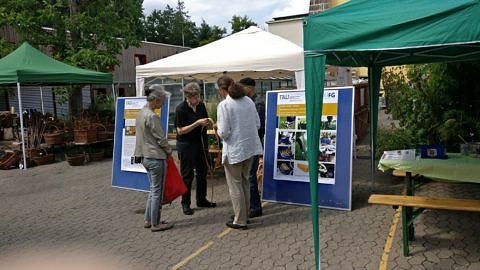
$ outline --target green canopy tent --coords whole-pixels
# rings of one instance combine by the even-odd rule
[[[83,69],[68,65],[58,61],[48,56],[36,49],[25,41],[21,46],[0,60],[0,86],[17,86],[17,91],[20,113],[22,112],[21,93],[21,85],[36,85],[40,84],[57,85],[86,84],[109,84],[113,86],[112,74]],[[26,163],[24,139],[23,128],[23,117],[20,117],[20,121],[22,142],[22,147],[24,166],[26,169]]]
[[[304,22],[304,50],[307,114],[307,137],[319,138],[324,84],[324,70],[325,64],[340,66],[368,67],[369,79],[371,152],[372,188],[374,188],[375,150],[378,113],[378,96],[380,85],[381,70],[383,66],[422,63],[457,61],[480,59],[480,0],[434,0],[352,0],[340,6],[306,18]],[[313,231],[316,263],[320,269],[320,257],[318,228],[317,185],[318,151],[308,151],[310,179]],[[318,140],[308,140],[308,149],[318,149]]]

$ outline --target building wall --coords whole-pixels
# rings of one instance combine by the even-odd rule
[[[309,13],[312,14],[318,13],[326,10],[330,7],[329,4],[329,0],[310,0],[310,2]]]
[[[54,105],[54,100],[52,87],[48,86],[42,87],[42,91],[43,95],[41,96],[40,87],[38,86],[25,86],[21,88],[22,110],[27,111],[34,110],[42,112],[42,97],[43,97],[44,112],[54,115],[56,109],[56,116],[61,119],[70,119],[69,110],[69,103],[59,103],[57,98]],[[91,103],[91,92],[89,86],[85,86],[82,90],[82,101],[84,109],[88,109]],[[18,101],[17,92],[16,87],[14,93],[8,97],[9,101],[9,105],[14,107],[16,112],[20,112]]]
[[[122,51],[118,57],[120,64],[116,66],[113,72],[113,79],[117,89],[123,88],[122,92],[123,92],[122,96],[135,96],[135,67],[140,64],[146,64],[166,57],[189,50],[191,48],[186,47],[150,42],[141,42],[140,47],[131,47],[122,50]],[[144,56],[146,62],[142,63],[139,56]]]
[[[303,47],[303,17],[299,18],[291,19],[279,22],[271,21],[267,22],[269,32],[284,38],[294,43],[299,46]]]
[[[310,14],[315,14],[337,6],[349,1],[350,0],[310,0],[309,13]]]

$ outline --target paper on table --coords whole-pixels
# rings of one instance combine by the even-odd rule
[[[384,151],[383,155],[382,155],[381,159],[392,160],[415,160],[416,150],[414,149],[403,149],[405,150],[400,150]]]

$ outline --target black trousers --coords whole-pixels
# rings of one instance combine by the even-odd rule
[[[176,145],[177,149],[178,157],[180,161],[180,169],[183,180],[188,190],[182,197],[181,204],[190,206],[191,202],[191,195],[192,183],[196,173],[196,198],[197,204],[206,202],[207,188],[207,181],[206,179],[208,170],[206,157],[208,156],[208,149],[204,149],[201,142],[187,142],[177,141]],[[206,143],[204,147],[207,147]]]

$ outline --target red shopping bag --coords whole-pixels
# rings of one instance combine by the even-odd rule
[[[178,170],[172,157],[167,158],[167,168],[165,182],[163,198],[163,204],[168,204],[180,196],[187,192],[187,188],[184,183],[182,178]]]

